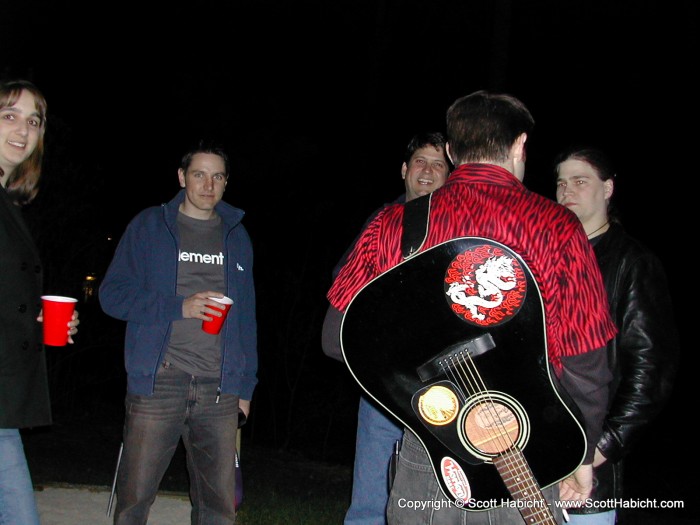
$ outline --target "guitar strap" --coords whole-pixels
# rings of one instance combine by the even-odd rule
[[[401,243],[402,254],[404,259],[407,259],[419,252],[427,238],[429,222],[429,213],[432,194],[428,194],[414,199],[405,203],[404,208],[403,227]]]
[[[407,259],[419,252],[423,245],[427,237],[429,222],[429,212],[432,193],[404,203],[401,246],[403,259]],[[399,439],[395,444],[389,467],[389,490],[393,485],[397,467],[401,442]]]

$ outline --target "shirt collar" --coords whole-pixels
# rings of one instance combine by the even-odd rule
[[[505,186],[522,187],[523,185],[511,172],[499,166],[493,164],[473,163],[468,164],[463,164],[457,167],[451,174],[447,181],[447,184],[460,181],[467,181],[470,183],[484,183]]]

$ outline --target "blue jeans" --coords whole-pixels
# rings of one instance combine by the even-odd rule
[[[389,525],[523,525],[524,519],[516,508],[505,506],[498,507],[491,510],[464,510],[453,505],[445,498],[437,481],[429,458],[423,446],[411,431],[406,431],[403,438],[395,480],[390,495],[387,513]],[[558,497],[558,483],[542,490],[543,495],[549,503]],[[551,503],[550,508],[558,525],[564,521],[561,510]],[[419,505],[410,505],[406,503],[419,502]]]
[[[0,429],[0,525],[40,525],[32,483],[20,434],[18,429]]]
[[[386,525],[386,509],[389,491],[389,465],[396,443],[403,436],[403,429],[395,424],[390,418],[372,404],[369,400],[362,396],[359,405],[351,505],[345,516],[344,525]]]
[[[616,513],[615,509],[610,511],[590,514],[575,514],[569,513],[569,520],[566,525],[614,525],[616,522]]]
[[[124,446],[117,482],[117,501],[114,520],[115,525],[146,525],[150,508],[156,496],[160,484],[181,438],[185,446],[190,485],[190,496],[192,504],[191,525],[229,525],[235,523],[235,455],[239,397],[234,395],[221,395],[217,403],[218,378],[206,378],[196,377],[179,370],[165,362],[156,375],[155,390],[152,396],[127,395],[125,403],[126,411],[123,442]]]

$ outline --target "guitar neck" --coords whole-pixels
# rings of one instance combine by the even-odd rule
[[[513,448],[499,455],[494,459],[493,463],[514,500],[521,515],[528,525],[558,525],[527,462],[522,453],[517,447]]]

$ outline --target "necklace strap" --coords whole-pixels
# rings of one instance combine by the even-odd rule
[[[591,233],[587,234],[587,238],[589,238],[589,239],[596,233],[601,230],[609,224],[609,221],[606,221],[605,223]]]

